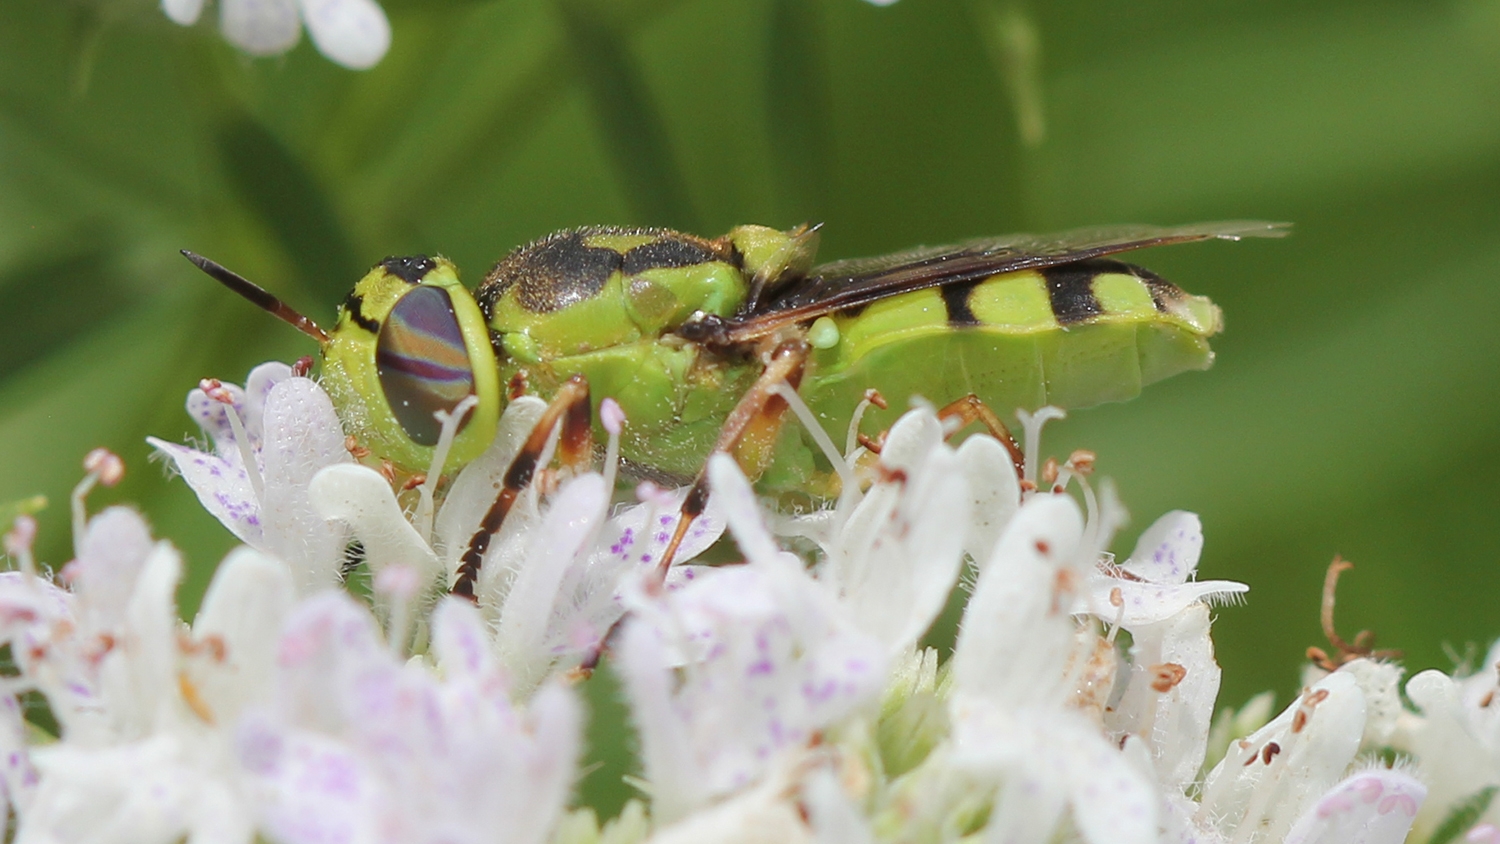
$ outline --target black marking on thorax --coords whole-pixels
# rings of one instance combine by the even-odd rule
[[[533,314],[554,312],[597,295],[614,272],[619,271],[628,276],[657,268],[675,269],[718,260],[733,261],[732,250],[720,248],[714,242],[670,230],[605,227],[592,227],[556,233],[515,250],[492,269],[475,295],[486,315],[492,313],[495,303],[512,287],[516,288],[517,302]],[[608,247],[587,245],[587,239],[599,235],[638,235],[655,235],[654,239],[623,252]]]
[[[482,305],[491,306],[512,286],[516,287],[518,303],[532,313],[551,313],[595,296],[602,290],[612,273],[621,268],[623,256],[614,249],[588,246],[584,241],[585,232],[565,231],[517,249],[495,266],[480,291]]]
[[[661,268],[672,269],[686,267],[718,260],[722,257],[697,239],[674,235],[667,235],[659,239],[637,246],[624,253],[621,270],[627,275],[634,275],[647,270]]]
[[[360,327],[372,333],[379,333],[380,323],[363,315],[362,310],[363,297],[352,289],[343,302],[343,308],[353,322]]]
[[[1066,326],[1086,321],[1104,314],[1103,308],[1093,291],[1093,279],[1102,273],[1119,271],[1125,266],[1114,261],[1083,261],[1044,268],[1040,271],[1044,279],[1054,317],[1060,326]]]
[[[973,326],[981,324],[970,305],[970,298],[975,290],[985,279],[981,278],[968,281],[940,286],[939,291],[945,307],[948,323],[954,327]]]
[[[418,284],[425,275],[437,266],[436,261],[425,255],[397,256],[387,257],[380,265],[393,275],[410,284]]]

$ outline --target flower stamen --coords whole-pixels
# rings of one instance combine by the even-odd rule
[[[785,401],[811,435],[839,476],[843,491],[857,490],[857,482],[852,469],[845,457],[839,453],[834,443],[810,409],[797,393],[783,382],[778,382],[772,390]]]
[[[388,622],[388,643],[393,653],[402,656],[409,636],[412,622],[412,603],[421,586],[420,572],[413,566],[398,563],[384,566],[375,576],[372,586],[375,592],[390,599],[390,614]]]
[[[601,421],[608,435],[603,471],[605,490],[613,491],[618,472],[620,441],[623,428],[627,421],[624,411],[613,398],[603,398],[599,410]]]
[[[33,547],[38,528],[35,518],[24,513],[15,517],[12,528],[3,536],[4,551],[17,562],[21,571],[28,576],[28,580],[36,575]]]
[[[1022,425],[1025,440],[1024,453],[1025,457],[1024,462],[1023,489],[1026,483],[1030,483],[1032,490],[1036,488],[1037,473],[1039,468],[1040,441],[1042,428],[1048,421],[1066,418],[1065,410],[1048,405],[1032,413],[1019,409],[1016,414]]]
[[[243,423],[235,407],[234,397],[220,380],[206,377],[200,381],[199,387],[209,398],[224,405],[226,416],[228,420],[248,478],[258,502],[264,504],[264,485],[252,446]]]
[[[863,417],[869,407],[873,406],[883,410],[888,408],[888,403],[880,392],[872,388],[866,390],[864,396],[857,405],[852,415],[846,437],[845,457],[849,460],[853,459],[856,448],[862,446],[878,454],[878,447],[871,450],[867,443],[872,442],[869,438],[859,432]]]
[[[419,501],[413,524],[425,541],[431,544],[434,514],[434,490],[441,477],[442,471],[461,422],[479,402],[477,396],[470,394],[458,403],[451,412],[440,410],[433,414],[442,427],[427,474],[418,484]]]
[[[71,509],[74,546],[75,550],[82,548],[87,525],[86,496],[98,483],[108,487],[115,486],[124,476],[124,463],[120,457],[107,449],[101,447],[94,449],[87,454],[83,462],[83,466],[87,474],[74,489],[71,496]]]

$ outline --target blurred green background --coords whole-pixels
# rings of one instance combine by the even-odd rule
[[[1249,603],[1220,611],[1216,633],[1227,704],[1272,687],[1286,700],[1305,647],[1322,643],[1317,616],[1323,571],[1336,552],[1358,563],[1340,594],[1344,633],[1370,626],[1415,669],[1453,666],[1449,653],[1500,634],[1496,474],[1500,458],[1500,2],[1493,0],[1266,2],[904,0],[886,9],[855,0],[517,0],[385,4],[395,30],[392,51],[372,72],[347,72],[303,44],[281,59],[248,60],[219,40],[211,18],[181,30],[149,3],[5,0],[0,18],[0,501],[44,491],[55,503],[43,519],[42,557],[58,565],[69,557],[65,499],[85,451],[102,443],[124,454],[132,470],[125,484],[91,500],[136,500],[194,562],[183,603],[191,609],[230,538],[145,456],[144,435],[188,436],[182,395],[206,374],[238,381],[254,362],[312,353],[305,339],[209,282],[176,254],[183,247],[214,256],[323,320],[366,267],[388,254],[437,251],[455,259],[473,282],[510,247],[557,228],[594,223],[671,225],[714,235],[737,223],[824,221],[823,257],[833,259],[1011,231],[1249,217],[1296,222],[1288,240],[1184,246],[1141,255],[1139,261],[1222,305],[1228,318],[1215,369],[1155,386],[1136,402],[1084,411],[1050,430],[1049,449],[1093,448],[1137,518],[1119,552],[1159,513],[1177,507],[1201,512],[1208,536],[1202,575],[1250,582]],[[585,797],[611,804],[618,762],[588,780]]]

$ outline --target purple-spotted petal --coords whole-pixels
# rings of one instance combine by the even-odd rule
[[[1203,535],[1200,520],[1196,514],[1184,511],[1171,511],[1162,516],[1142,534],[1134,550],[1122,567],[1144,580],[1162,584],[1182,584],[1196,571],[1203,547]]]
[[[1405,840],[1417,813],[1426,798],[1427,787],[1402,770],[1374,769],[1350,776],[1331,789],[1295,823],[1285,840],[1286,844],[1399,844]]]
[[[243,467],[239,462],[149,437],[148,443],[172,460],[176,469],[193,491],[205,509],[241,541],[254,546],[261,543],[263,532],[259,501]]]

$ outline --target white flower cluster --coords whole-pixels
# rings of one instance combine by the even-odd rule
[[[376,0],[220,0],[220,28],[225,40],[251,56],[279,55],[292,49],[300,40],[304,22],[317,49],[330,60],[355,71],[371,68],[384,57],[391,43],[391,28],[384,11]],[[190,26],[196,23],[202,12],[205,0],[160,0],[164,15],[179,25]]]
[[[611,481],[599,473],[551,474],[523,494],[486,552],[473,602],[444,594],[515,453],[543,411],[536,399],[512,402],[493,448],[446,485],[405,492],[351,456],[328,396],[284,365],[264,364],[240,388],[208,381],[187,400],[212,447],[202,450],[154,440],[209,510],[246,544],[222,561],[195,621],[179,622],[174,596],[184,563],[132,510],[116,507],[87,518],[82,494],[120,469],[96,457],[75,499],[75,559],[50,578],[31,560],[32,521],[22,516],[5,540],[16,569],[0,575],[0,638],[10,654],[0,701],[0,779],[18,843],[46,842],[631,844],[635,842],[988,842],[1392,844],[1406,840],[1500,844],[1500,647],[1469,677],[1417,674],[1399,695],[1399,667],[1356,658],[1318,676],[1274,718],[1268,695],[1214,719],[1220,675],[1210,638],[1210,603],[1245,592],[1244,584],[1193,579],[1204,539],[1196,515],[1175,511],[1158,520],[1120,564],[1106,552],[1123,512],[1107,485],[1095,493],[1085,455],[1040,469],[1035,445],[1045,413],[1029,421],[1023,473],[997,440],[975,435],[954,450],[931,410],[912,410],[891,429],[879,456],[851,454],[845,469],[869,469],[866,486],[812,517],[769,519],[739,469],[723,455],[710,461],[711,507],[689,530],[678,559],[690,560],[731,531],[744,564],[676,566],[663,583],[656,566],[675,527],[682,494],[643,490],[640,503],[611,510]],[[580,763],[585,710],[575,687],[601,657],[621,676],[639,739],[643,797],[601,828],[590,810],[567,808]],[[956,585],[971,590],[952,657],[918,645]],[[370,572],[368,599],[340,587],[354,561]],[[784,549],[817,546],[813,564]]]

